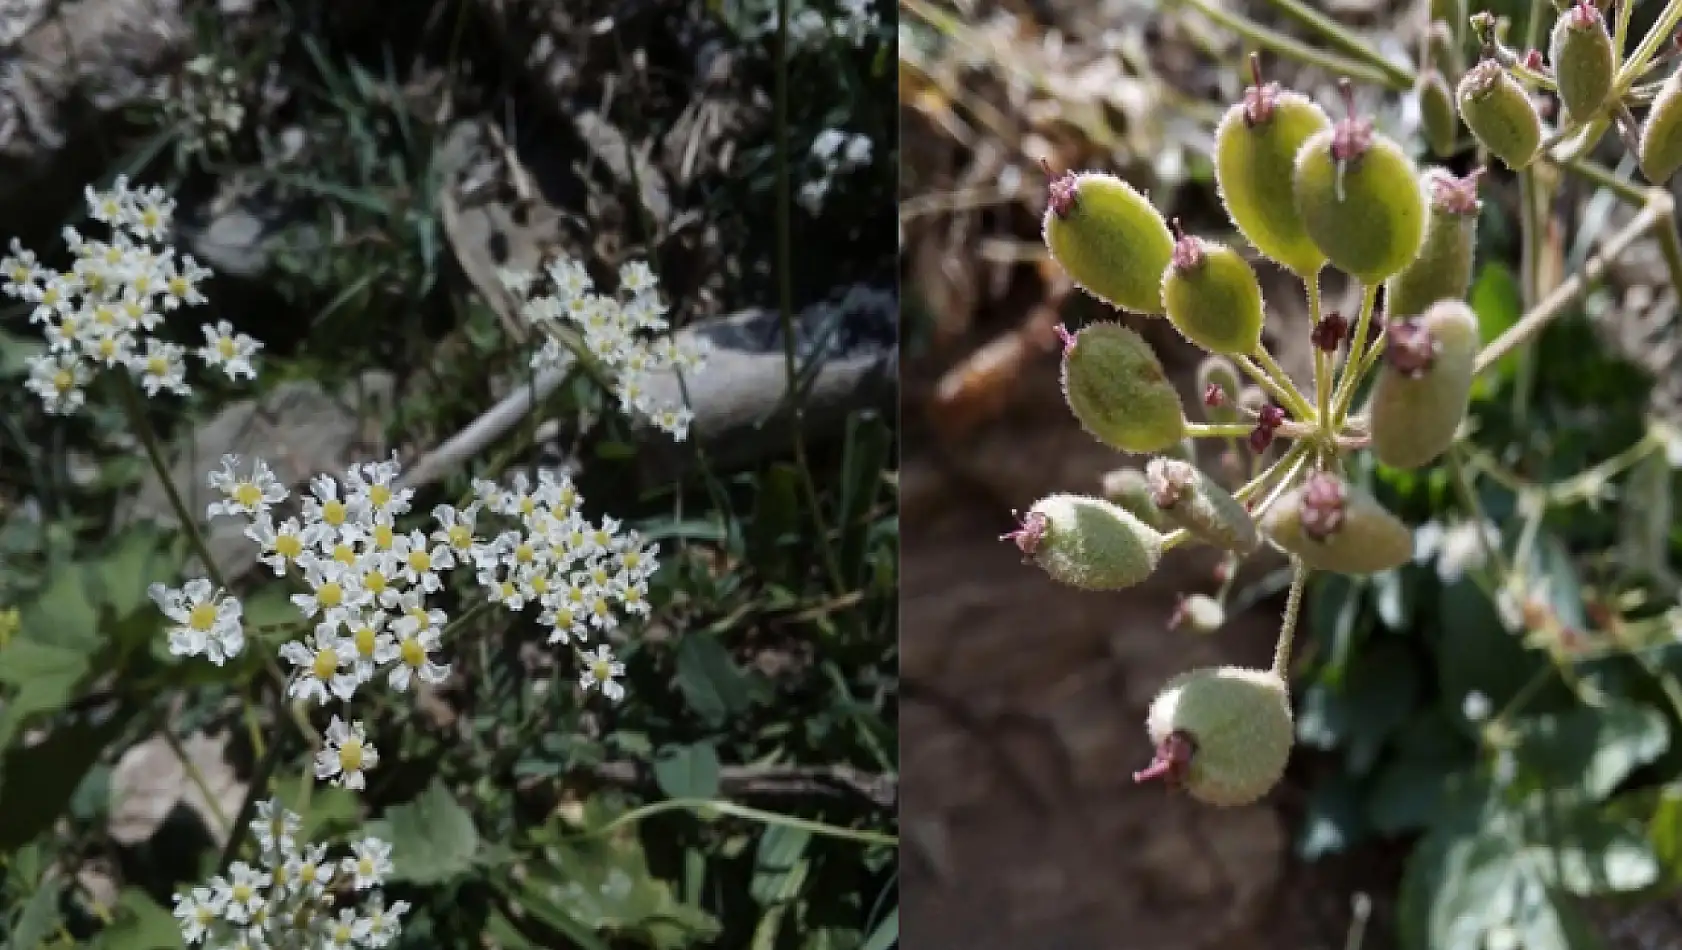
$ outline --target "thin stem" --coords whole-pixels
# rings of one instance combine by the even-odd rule
[[[231,833],[231,827],[227,816],[217,798],[210,789],[208,781],[202,771],[190,757],[175,735],[166,720],[160,723],[159,732],[170,749],[182,766],[187,776],[203,797],[215,821],[220,833],[225,835]]]
[[[1490,543],[1485,527],[1494,523],[1487,517],[1467,472],[1460,448],[1456,446],[1447,453],[1453,485],[1461,501],[1474,521],[1477,539],[1486,559],[1496,566],[1497,573],[1503,580],[1511,575],[1511,568],[1499,543]]]
[[[898,837],[882,833],[842,827],[767,811],[720,800],[689,798],[675,798],[642,806],[620,815],[598,827],[572,837],[576,840],[603,836],[625,825],[633,823],[655,814],[676,810],[727,815],[766,824],[806,831],[817,835],[881,846],[898,847]]]
[[[1314,349],[1314,380],[1317,409],[1317,419],[1323,422],[1330,419],[1330,402],[1332,390],[1331,367],[1328,354],[1316,345]],[[1310,314],[1311,328],[1317,329],[1323,318],[1323,307],[1320,283],[1320,272],[1316,271],[1314,275],[1304,280]]]
[[[1411,87],[1412,80],[1399,87],[1387,72],[1369,67],[1358,61],[1328,52],[1276,31],[1206,0],[1180,0],[1209,19],[1237,34],[1255,45],[1304,64],[1320,68],[1331,74],[1382,86],[1401,88]]]
[[[227,586],[194,516],[188,508],[173,480],[169,467],[163,457],[159,442],[148,420],[141,396],[129,374],[124,371],[113,374],[119,378],[119,389],[125,412],[144,448],[149,460],[156,472],[173,510],[196,553],[203,563],[206,574],[216,587],[226,590]]]
[[[1300,559],[1292,558],[1293,572],[1282,623],[1275,649],[1271,671],[1282,680],[1288,681],[1287,676],[1291,658],[1295,633],[1300,613],[1304,590],[1309,571]]]
[[[1305,415],[1300,418],[1303,423],[1314,424],[1318,417],[1294,381],[1265,347],[1258,347],[1253,356],[1264,370],[1277,381],[1280,387],[1295,397],[1295,401]]]
[[[1243,437],[1247,435],[1254,429],[1253,425],[1245,423],[1201,424],[1187,422],[1184,427],[1187,435],[1193,438],[1224,438]]]
[[[1647,191],[1647,202],[1638,214],[1604,244],[1600,251],[1587,260],[1581,270],[1563,282],[1518,321],[1480,351],[1473,372],[1480,374],[1517,347],[1537,334],[1586,293],[1593,281],[1601,277],[1611,262],[1625,252],[1631,245],[1661,222],[1671,220],[1674,204],[1668,193],[1657,188]]]
[[[244,800],[231,828],[217,866],[225,872],[237,855],[256,809],[256,805],[277,765],[283,742],[283,735],[276,735],[252,777]]]
[[[1615,75],[1612,92],[1608,97],[1608,101],[1618,101],[1641,76],[1652,58],[1670,38],[1682,21],[1682,0],[1668,0],[1664,8],[1636,48],[1624,62]]]
[[[1360,61],[1386,77],[1387,83],[1398,88],[1411,88],[1417,79],[1412,70],[1392,62],[1382,56],[1359,36],[1300,0],[1269,0],[1269,5],[1302,26],[1319,34],[1327,44]]]
[[[1375,283],[1364,287],[1360,310],[1353,335],[1350,340],[1342,374],[1339,378],[1334,396],[1331,415],[1324,421],[1328,431],[1334,431],[1341,424],[1354,395],[1368,348],[1367,338],[1376,304],[1379,286]]]
[[[1299,418],[1305,418],[1312,414],[1312,410],[1301,395],[1295,392],[1295,387],[1283,388],[1263,369],[1248,357],[1238,356],[1234,361],[1282,407],[1287,409]]]

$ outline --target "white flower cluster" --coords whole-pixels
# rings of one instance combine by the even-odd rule
[[[871,165],[873,144],[869,138],[861,134],[851,134],[835,129],[825,129],[814,138],[808,155],[818,170],[817,176],[804,182],[798,190],[797,199],[810,214],[817,215],[837,179],[856,170]]]
[[[616,628],[620,611],[639,616],[649,613],[648,580],[657,566],[657,549],[609,517],[593,522],[580,512],[581,499],[569,478],[540,471],[535,484],[519,473],[506,488],[485,479],[474,482],[476,500],[462,509],[442,504],[432,510],[433,530],[399,530],[397,520],[409,512],[414,489],[397,487],[398,461],[355,464],[342,481],[318,474],[301,500],[301,515],[278,518],[275,510],[290,494],[267,465],[257,458],[246,468],[232,455],[208,479],[223,498],[209,506],[209,516],[238,516],[249,521],[245,534],[261,546],[260,560],[278,576],[298,577],[305,589],[291,598],[313,631],[280,647],[280,656],[292,666],[289,694],[325,705],[336,699],[348,704],[363,685],[382,677],[393,690],[406,691],[414,680],[437,685],[449,671],[435,659],[448,617],[427,598],[443,589],[446,572],[468,568],[491,601],[516,612],[536,604],[540,623],[550,628],[549,643],[578,643],[581,685],[618,701],[624,669],[605,643],[585,651],[589,637]],[[223,662],[243,650],[242,610],[237,598],[198,578],[176,591],[154,583],[150,595],[174,624],[168,635],[171,653]],[[358,789],[380,757],[359,723],[334,717],[316,761],[317,777]],[[480,516],[508,522],[498,533],[479,536]]]
[[[686,406],[663,404],[650,392],[649,383],[653,375],[673,368],[688,374],[704,366],[706,351],[700,344],[682,341],[671,335],[665,307],[658,297],[658,280],[646,263],[636,260],[620,267],[619,288],[625,299],[595,292],[593,282],[582,263],[562,256],[545,266],[546,291],[534,294],[538,275],[504,270],[500,275],[506,287],[526,300],[522,314],[545,332],[545,344],[533,358],[532,366],[541,369],[562,365],[571,354],[552,330],[566,322],[580,330],[586,349],[613,374],[615,394],[624,412],[647,420],[679,441],[685,439],[694,413]]]
[[[178,133],[177,148],[186,155],[204,152],[222,152],[228,148],[231,138],[244,126],[245,110],[239,98],[239,77],[235,68],[219,65],[215,57],[205,54],[193,58],[184,65],[182,72],[159,93],[164,118]]]
[[[256,817],[249,826],[259,846],[259,863],[233,862],[226,876],[217,875],[207,883],[174,895],[174,912],[188,946],[204,943],[211,950],[343,950],[387,947],[397,939],[409,903],[399,900],[387,907],[378,889],[392,869],[390,844],[371,836],[351,844],[351,854],[334,861],[327,857],[327,844],[297,842],[301,818],[270,800],[258,804]],[[362,907],[336,907],[338,898],[373,891]]]
[[[809,4],[793,13],[789,23],[788,40],[792,55],[821,50],[834,41],[856,48],[863,47],[881,27],[880,16],[873,10],[873,0],[834,0],[834,11],[828,15]],[[760,39],[775,37],[778,26],[778,13],[774,8],[760,26]]]
[[[189,391],[185,378],[186,347],[151,335],[170,311],[207,302],[198,286],[211,274],[191,257],[164,245],[175,203],[159,187],[131,189],[121,176],[109,192],[85,191],[92,218],[112,228],[110,242],[85,238],[73,228],[65,228],[64,238],[75,259],[69,271],[61,272],[45,267],[14,238],[10,255],[0,259],[0,292],[34,305],[30,321],[44,325],[49,352],[31,359],[28,388],[40,396],[48,413],[71,414],[85,403],[84,388],[101,368],[121,368],[135,375],[149,397],[163,389],[182,396]],[[251,360],[261,345],[246,334],[236,334],[227,320],[203,327],[204,344],[191,352],[210,368],[222,370],[230,379],[256,378]]]

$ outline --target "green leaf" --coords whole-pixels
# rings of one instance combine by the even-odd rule
[[[1419,673],[1412,649],[1397,638],[1386,638],[1372,643],[1351,660],[1340,685],[1314,684],[1304,692],[1297,733],[1304,744],[1325,749],[1343,747],[1346,752],[1350,769],[1357,774],[1366,774],[1375,762],[1386,738],[1406,721],[1419,702]]]
[[[1672,785],[1663,790],[1649,821],[1647,836],[1668,880],[1672,883],[1682,883],[1682,787]]]
[[[1576,896],[1590,897],[1639,891],[1657,882],[1661,874],[1658,860],[1639,823],[1603,816],[1590,809],[1572,809],[1561,815],[1550,815],[1533,836],[1539,843],[1532,848],[1531,859],[1544,867],[1550,884]]]
[[[10,938],[7,944],[8,950],[34,950],[42,944],[54,933],[60,922],[59,900],[64,886],[56,877],[49,875],[38,883],[34,893],[26,904],[12,928]]]
[[[82,565],[73,563],[54,571],[50,580],[37,598],[21,610],[22,636],[39,642],[91,653],[100,643],[98,629],[99,619]]]
[[[768,827],[759,839],[753,876],[749,886],[749,893],[761,907],[768,907],[786,902],[794,897],[806,876],[805,863],[802,859],[812,834],[807,830],[778,825]]]
[[[98,950],[177,950],[184,946],[179,925],[170,912],[157,904],[146,892],[136,886],[123,889],[113,913],[113,920],[100,934],[93,945]]]
[[[1412,717],[1397,733],[1386,761],[1375,773],[1368,791],[1366,813],[1373,830],[1388,836],[1423,829],[1442,822],[1448,811],[1474,805],[1485,796],[1472,771],[1477,761],[1477,747],[1440,708],[1431,708]]]
[[[1505,629],[1492,602],[1469,577],[1441,587],[1436,614],[1440,621],[1435,648],[1438,681],[1445,710],[1457,716],[1466,694],[1476,691],[1485,694],[1494,709],[1500,709],[1527,684],[1534,672],[1547,660],[1539,653],[1526,649],[1519,638]]]
[[[110,608],[116,620],[121,621],[142,607],[152,605],[147,592],[151,582],[164,580],[170,566],[161,549],[157,534],[150,527],[139,527],[125,531],[115,548],[101,559],[95,572],[104,604]]]
[[[699,742],[694,744],[666,747],[656,759],[653,765],[654,776],[661,790],[670,798],[686,798],[711,799],[717,796],[719,788],[720,762],[712,743]]]
[[[1521,871],[1512,841],[1491,833],[1464,834],[1457,829],[1434,832],[1416,846],[1405,867],[1396,913],[1404,950],[1443,950],[1484,947],[1487,931],[1509,919]]]
[[[361,807],[358,795],[351,790],[342,787],[322,784],[312,789],[307,806],[301,799],[301,788],[293,782],[277,782],[274,787],[274,795],[286,809],[300,815],[301,825],[298,835],[303,840],[318,840],[354,831],[359,823]]]
[[[1669,745],[1668,727],[1664,716],[1654,709],[1614,698],[1601,707],[1581,706],[1566,712],[1528,717],[1515,723],[1520,761],[1534,771],[1544,784],[1558,788],[1580,788],[1595,801],[1604,800],[1634,769],[1659,757]]]
[[[746,710],[751,704],[751,692],[746,678],[717,637],[707,633],[692,632],[680,638],[676,652],[677,682],[691,708],[709,725],[719,727],[730,717]]]
[[[18,638],[0,650],[0,682],[18,689],[0,712],[0,749],[9,746],[17,730],[32,715],[60,710],[73,699],[90,666],[89,656],[81,649],[51,645],[32,639]]]
[[[422,885],[444,882],[470,869],[480,841],[470,813],[459,804],[440,781],[436,780],[413,802],[388,808],[384,821],[370,824],[370,832],[392,843],[392,862],[396,869],[391,879]]]
[[[105,748],[125,728],[129,710],[119,708],[98,725],[85,718],[56,728],[42,741],[27,748],[13,748],[0,759],[0,854],[25,844],[50,827],[65,810],[83,778],[98,760]]]
[[[864,583],[867,564],[864,553],[869,524],[866,519],[882,489],[884,470],[888,467],[893,447],[893,433],[873,411],[849,417],[842,457],[841,489],[836,523],[840,529],[839,558],[842,570],[849,573],[848,583],[855,586]]]
[[[860,950],[886,950],[897,946],[899,935],[899,908],[895,907],[890,913],[877,927]]]
[[[1470,303],[1478,318],[1481,344],[1487,344],[1518,322],[1522,312],[1522,292],[1517,278],[1507,266],[1490,262],[1482,267],[1470,291]],[[1495,376],[1510,380],[1516,371],[1518,354],[1514,352],[1495,362]],[[1481,392],[1493,386],[1493,382],[1475,382],[1474,393]]]
[[[1367,837],[1369,831],[1362,808],[1360,791],[1349,773],[1339,772],[1319,784],[1310,796],[1296,841],[1296,851],[1304,860],[1314,861],[1325,856],[1344,852]]]
[[[759,482],[755,511],[747,536],[747,556],[770,583],[787,583],[794,560],[784,546],[792,538],[798,538],[800,525],[799,469],[787,462],[773,463]]]

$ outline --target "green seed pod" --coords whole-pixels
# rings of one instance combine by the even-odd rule
[[[1102,493],[1106,500],[1121,507],[1153,529],[1163,533],[1172,527],[1155,505],[1144,473],[1137,468],[1120,468],[1107,473],[1102,478]]]
[[[1455,154],[1459,133],[1459,123],[1453,100],[1453,93],[1443,75],[1435,69],[1427,69],[1421,73],[1415,87],[1415,92],[1421,112],[1422,124],[1427,143],[1435,155],[1444,158]]]
[[[1157,357],[1139,334],[1117,323],[1095,323],[1070,336],[1065,333],[1062,378],[1065,399],[1081,425],[1103,443],[1121,451],[1145,453],[1161,452],[1186,437],[1185,421],[1179,395],[1168,380]]]
[[[1180,232],[1177,221],[1173,223],[1178,234],[1171,260],[1162,277],[1162,295],[1169,321],[1191,342],[1211,352],[1236,355],[1250,355],[1260,347],[1265,308],[1258,278],[1246,260],[1233,249]]]
[[[1394,568],[1411,560],[1414,548],[1410,530],[1366,493],[1330,473],[1315,472],[1301,485],[1280,498],[1268,511],[1263,520],[1263,531],[1283,550],[1297,556],[1308,568],[1352,575],[1371,574]]]
[[[1540,151],[1542,139],[1542,123],[1535,106],[1528,95],[1496,60],[1483,61],[1466,73],[1459,83],[1457,95],[1462,120],[1480,143],[1507,166],[1515,170],[1525,168],[1535,160]]]
[[[1440,73],[1450,83],[1457,83],[1465,73],[1466,65],[1460,36],[1445,21],[1437,20],[1430,25],[1427,34],[1427,55],[1429,65]]]
[[[1154,700],[1147,715],[1147,731],[1156,751],[1151,765],[1134,776],[1136,782],[1160,777],[1207,805],[1240,807],[1259,800],[1281,780],[1294,742],[1294,727],[1288,689],[1280,677],[1270,671],[1229,666],[1192,670],[1172,678]]]
[[[1370,121],[1355,117],[1350,85],[1342,84],[1352,115],[1307,141],[1297,158],[1293,181],[1297,204],[1309,233],[1334,267],[1369,284],[1382,283],[1415,259],[1424,240],[1426,201],[1417,168],[1396,142],[1374,132]]]
[[[1051,183],[1043,237],[1054,258],[1078,285],[1091,294],[1119,308],[1146,314],[1162,314],[1161,276],[1172,255],[1174,241],[1162,217],[1143,195],[1121,179],[1105,173],[1065,174]]]
[[[1097,498],[1068,494],[1054,494],[1041,500],[1023,517],[1019,528],[1003,537],[1014,542],[1024,554],[1057,581],[1078,588],[1095,591],[1118,590],[1132,586],[1148,578],[1160,560],[1162,536],[1117,505]]]
[[[1480,333],[1475,312],[1461,300],[1441,300],[1410,321],[1393,321],[1388,327],[1384,365],[1374,386],[1370,406],[1372,449],[1376,459],[1395,468],[1414,469],[1428,465],[1449,448],[1468,409]]]
[[[1642,125],[1638,145],[1639,164],[1644,177],[1653,185],[1664,185],[1682,166],[1682,70],[1674,73],[1663,83]]]
[[[1248,511],[1233,496],[1191,464],[1178,460],[1155,458],[1148,463],[1145,472],[1152,500],[1167,521],[1207,543],[1246,556],[1260,546],[1260,535]]]
[[[1591,2],[1580,0],[1577,4],[1559,16],[1552,31],[1549,57],[1554,69],[1560,101],[1568,116],[1580,122],[1592,119],[1602,110],[1611,89],[1617,65],[1613,42],[1599,9]]]
[[[1209,355],[1199,365],[1196,377],[1197,390],[1202,396],[1206,416],[1211,423],[1222,424],[1236,423],[1242,418],[1238,405],[1241,382],[1236,368],[1231,361],[1217,355]]]
[[[1300,276],[1309,277],[1323,268],[1326,258],[1306,230],[1289,185],[1295,158],[1303,143],[1332,124],[1325,112],[1307,97],[1261,82],[1258,59],[1251,59],[1256,81],[1246,92],[1243,102],[1230,107],[1215,131],[1213,152],[1217,189],[1234,225],[1261,254]]]
[[[1387,283],[1386,310],[1391,317],[1417,316],[1438,300],[1465,298],[1471,284],[1478,215],[1482,209],[1476,190],[1483,170],[1476,170],[1465,178],[1456,178],[1446,170],[1433,168],[1424,172],[1425,185],[1431,196],[1431,211],[1427,225],[1425,242],[1418,257]]]

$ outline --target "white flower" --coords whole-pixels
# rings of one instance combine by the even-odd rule
[[[209,580],[200,578],[188,581],[180,591],[172,591],[160,583],[150,584],[148,594],[164,614],[177,625],[167,632],[170,653],[180,656],[206,655],[215,665],[222,665],[227,658],[238,655],[243,649],[242,606],[237,599],[215,588]]]
[[[403,616],[395,625],[395,641],[383,651],[385,655],[378,657],[381,663],[397,660],[388,674],[388,683],[394,690],[407,691],[412,677],[430,685],[436,685],[447,679],[448,667],[433,662],[431,654],[441,646],[440,633],[430,627],[421,629],[411,616]]]
[[[362,613],[348,622],[349,635],[345,637],[340,649],[350,659],[354,674],[360,683],[366,683],[375,676],[381,656],[392,656],[396,643],[391,634],[382,631],[390,614],[377,610]]]
[[[381,885],[387,875],[393,873],[394,867],[390,859],[392,845],[376,837],[367,837],[351,845],[354,856],[343,859],[343,874],[352,877],[354,889],[363,890]]]
[[[323,939],[323,950],[350,950],[355,944],[365,942],[371,930],[371,923],[357,915],[354,909],[344,908],[339,910],[337,918],[328,923]]]
[[[447,545],[457,553],[468,554],[474,549],[476,542],[474,535],[476,517],[480,507],[477,501],[467,507],[459,510],[448,504],[441,504],[435,507],[432,513],[439,526],[432,534],[433,540]]]
[[[301,817],[295,813],[280,807],[275,800],[262,800],[256,805],[256,814],[249,827],[261,850],[267,854],[289,854],[296,846],[294,836],[301,828]]]
[[[367,739],[363,725],[359,720],[348,724],[335,715],[326,732],[326,747],[316,754],[315,768],[317,779],[333,779],[335,784],[352,789],[365,789],[364,772],[378,765],[379,757],[377,750]]]
[[[203,940],[222,915],[226,902],[208,887],[194,887],[188,895],[174,894],[174,915],[180,922],[183,938],[187,944],[195,944]]]
[[[30,375],[25,385],[41,399],[48,414],[65,415],[72,413],[85,403],[84,387],[91,381],[92,372],[80,358],[70,353],[38,355],[28,360]]]
[[[302,527],[296,518],[289,518],[277,525],[267,513],[262,513],[248,526],[244,534],[261,546],[262,551],[256,559],[271,568],[275,576],[284,576],[287,564],[297,564],[311,544],[308,533]]]
[[[209,485],[224,494],[224,500],[213,503],[207,509],[208,517],[243,515],[257,516],[263,514],[272,506],[286,500],[287,491],[266,463],[261,458],[253,458],[251,476],[242,478],[235,472],[239,461],[237,455],[227,454],[221,458],[222,469],[209,475]]]
[[[437,572],[454,568],[455,561],[450,547],[440,544],[428,549],[428,537],[419,530],[414,530],[409,535],[397,537],[392,551],[401,564],[402,576],[405,581],[429,593],[438,591],[443,586]]]
[[[307,847],[300,853],[292,856],[286,863],[286,879],[292,881],[292,894],[318,898],[326,892],[333,879],[333,864],[326,860],[327,845],[316,843]]]
[[[351,501],[376,516],[397,517],[407,512],[415,489],[394,487],[395,481],[402,471],[394,452],[392,458],[382,462],[366,462],[353,466],[347,474],[347,483],[351,490]]]
[[[382,895],[376,894],[371,898],[368,919],[371,926],[367,941],[368,946],[374,948],[383,948],[396,939],[400,931],[400,917],[410,909],[408,902],[400,900],[393,903],[389,909],[384,907]]]
[[[1476,522],[1464,521],[1445,527],[1437,522],[1429,522],[1415,530],[1415,560],[1424,560],[1435,556],[1439,578],[1445,583],[1453,583],[1469,572],[1480,569],[1487,561],[1487,552],[1500,546],[1500,531],[1494,524],[1486,521],[1480,527]]]
[[[257,374],[251,360],[261,348],[261,343],[248,335],[241,333],[235,333],[230,321],[222,320],[213,327],[207,324],[201,328],[207,343],[196,352],[209,368],[220,368],[230,380],[236,380],[241,376],[254,380]]]
[[[311,479],[310,486],[313,497],[305,496],[303,500],[305,521],[320,523],[336,531],[352,526],[361,520],[361,513],[344,500],[340,499],[337,481],[328,475],[322,474]]]
[[[159,391],[166,390],[176,395],[187,395],[190,391],[185,381],[185,350],[178,345],[155,338],[147,338],[145,354],[132,356],[129,361],[130,370],[139,375],[142,387],[149,397],[156,396]]]
[[[594,651],[583,651],[579,656],[585,667],[580,672],[580,686],[587,690],[594,688],[599,689],[603,695],[611,701],[618,701],[624,697],[624,688],[616,679],[625,673],[625,667],[615,660],[608,646],[604,644],[597,646]]]
[[[340,672],[343,659],[339,651],[343,641],[318,627],[316,632],[308,636],[302,641],[291,641],[281,646],[280,655],[295,667],[295,677],[288,691],[291,696],[308,699],[313,697],[320,705],[327,705],[331,695],[348,702],[352,698],[359,683],[354,675]]]
[[[231,880],[213,879],[212,885],[226,902],[224,913],[228,920],[235,923],[245,923],[266,904],[265,890],[272,881],[272,876],[241,861],[232,864],[229,869]]]
[[[327,560],[310,556],[301,559],[309,592],[292,595],[291,600],[304,616],[311,619],[321,614],[323,625],[331,630],[344,623],[352,611],[359,609],[371,603],[372,595],[357,584],[357,578],[352,568],[336,560]]]
[[[1487,719],[1491,712],[1491,704],[1489,698],[1483,692],[1472,690],[1465,695],[1462,702],[1462,712],[1466,719],[1474,723],[1482,722]]]

